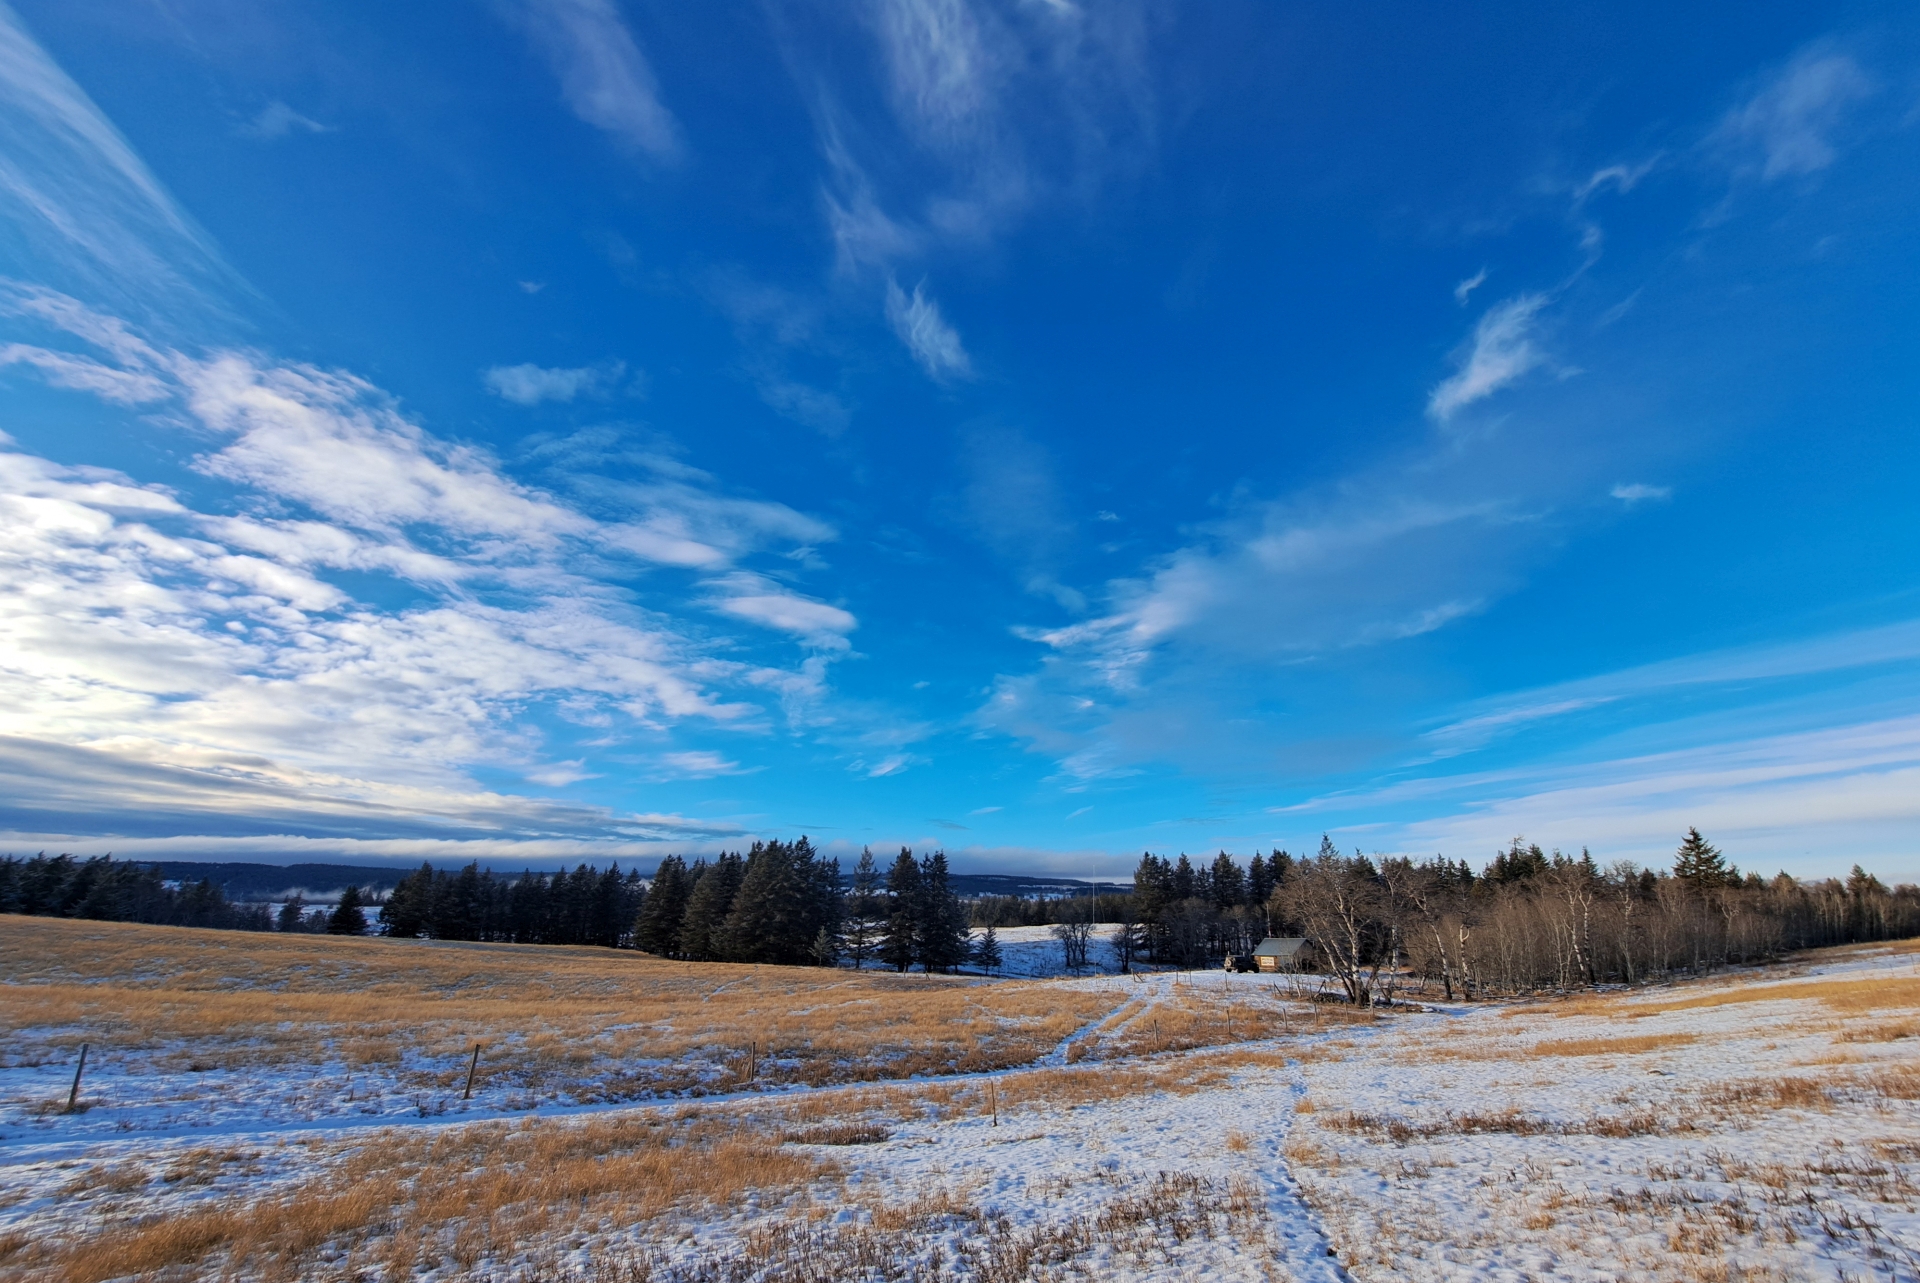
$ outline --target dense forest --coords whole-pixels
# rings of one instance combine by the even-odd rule
[[[945,853],[902,850],[884,870],[866,850],[848,877],[804,837],[692,862],[668,856],[650,880],[614,867],[513,875],[426,865],[402,878],[382,904],[349,887],[336,904],[233,904],[214,881],[168,882],[150,865],[102,857],[0,858],[0,912],[237,929],[299,931],[628,948],[688,960],[949,970],[998,965],[997,927],[1049,925],[1071,966],[1204,967],[1247,954],[1266,935],[1298,935],[1313,940],[1315,961],[1355,1003],[1388,1000],[1409,981],[1426,981],[1451,997],[1618,983],[1768,957],[1789,949],[1920,935],[1920,887],[1886,885],[1856,866],[1849,879],[1813,881],[1741,873],[1696,830],[1686,836],[1669,871],[1546,851],[1517,838],[1477,873],[1465,861],[1346,855],[1325,837],[1315,855],[1255,854],[1244,866],[1224,852],[1204,862],[1145,854],[1129,894],[958,897],[951,886]]]
[[[79,861],[66,854],[50,857],[41,854],[30,859],[0,858],[0,912],[230,929],[270,930],[275,922],[265,905],[236,905],[228,901],[220,886],[208,879],[183,885],[167,883],[152,866],[103,856]]]

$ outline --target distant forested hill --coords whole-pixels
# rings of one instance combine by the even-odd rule
[[[299,889],[311,898],[322,897],[355,884],[368,893],[389,891],[419,864],[396,866],[306,863],[287,865],[248,863],[158,861],[150,863],[164,879],[185,883],[209,880],[222,888],[230,901],[278,900],[284,892]],[[1090,882],[1046,876],[989,874],[953,874],[950,884],[955,894],[968,898],[988,896],[1055,897],[1087,893]],[[512,876],[521,872],[517,866],[491,865],[494,874]],[[1098,885],[1107,893],[1124,892],[1128,885],[1103,882]],[[637,866],[648,872],[653,861],[643,861]]]
[[[392,866],[304,863],[283,866],[253,863],[158,861],[150,863],[165,880],[186,883],[209,881],[222,888],[229,900],[251,902],[280,899],[283,893],[297,889],[312,897],[324,897],[354,884],[365,892],[388,891],[418,865]]]

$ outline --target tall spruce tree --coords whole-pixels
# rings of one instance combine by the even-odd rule
[[[691,889],[683,857],[671,854],[661,861],[645,903],[640,912],[635,926],[636,948],[663,957],[676,955],[681,923]]]
[[[947,861],[943,850],[935,850],[921,861],[917,917],[919,960],[927,971],[949,972],[966,960],[968,949],[968,925],[964,908],[950,887]]]
[[[1273,890],[1273,880],[1269,872],[1269,867],[1263,856],[1257,852],[1250,859],[1247,871],[1246,886],[1247,903],[1256,909],[1264,912],[1264,907]]]
[[[1171,882],[1172,897],[1176,902],[1192,898],[1196,896],[1198,878],[1195,870],[1188,856],[1182,852],[1173,868]]]
[[[885,903],[881,891],[881,878],[870,849],[864,848],[853,872],[850,893],[847,899],[841,950],[844,956],[852,960],[856,970],[877,956],[886,925]]]
[[[919,866],[909,849],[903,846],[889,870],[887,881],[887,919],[880,946],[880,956],[883,962],[901,972],[907,971],[920,957],[917,907],[921,899]]]
[[[337,935],[365,935],[367,925],[360,888],[350,885],[344,889],[341,899],[328,917],[326,933]]]
[[[745,866],[738,853],[724,853],[702,871],[693,885],[687,900],[679,936],[679,951],[682,956],[699,961],[734,960],[723,937],[745,879]]]
[[[1244,902],[1246,895],[1246,881],[1244,873],[1228,853],[1221,851],[1213,862],[1209,881],[1214,906],[1222,911],[1229,910]]]
[[[424,863],[421,867],[400,880],[389,895],[378,915],[382,933],[391,937],[406,939],[416,938],[427,930],[431,916],[434,870],[430,863]]]
[[[808,925],[814,929],[815,937],[809,948],[809,956],[819,965],[834,965],[838,962],[840,937],[844,921],[845,899],[841,891],[841,875],[837,858],[827,858],[815,849],[806,835],[802,835],[795,845],[795,857],[807,888]],[[822,932],[827,937],[823,946],[819,938]]]
[[[1696,827],[1690,827],[1687,835],[1677,850],[1672,876],[1696,892],[1703,892],[1731,884],[1734,878],[1720,852],[1707,841]]]

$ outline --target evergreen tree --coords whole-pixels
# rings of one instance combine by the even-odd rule
[[[864,847],[853,874],[851,890],[846,907],[845,925],[842,938],[842,953],[853,961],[856,971],[877,955],[886,925],[885,903],[882,897],[880,876],[870,849]]]
[[[174,920],[181,925],[214,928],[230,926],[230,908],[220,887],[209,879],[205,879],[183,889],[179,896]],[[75,916],[89,888],[82,887],[69,916]]]
[[[1182,852],[1172,870],[1171,885],[1172,897],[1176,902],[1194,898],[1197,891],[1197,875],[1187,855]]]
[[[437,885],[433,903],[431,933],[436,939],[470,941],[479,939],[483,928],[482,907],[483,888],[477,862],[472,862],[452,877]]]
[[[745,866],[738,853],[725,853],[699,873],[687,901],[679,936],[679,954],[693,960],[714,960],[724,958],[743,960],[726,951],[722,935],[735,906],[745,878]]]
[[[301,930],[305,909],[304,899],[296,893],[287,897],[280,906],[276,920],[276,929],[282,932],[293,932]]]
[[[431,910],[434,871],[430,863],[423,863],[420,869],[409,874],[398,882],[377,916],[383,933],[390,937],[411,939],[423,934],[428,928]],[[281,930],[287,930],[283,908]]]
[[[840,943],[838,938],[827,926],[822,926],[817,932],[814,940],[809,948],[809,956],[816,966],[830,967],[836,964],[840,955]]]
[[[1697,828],[1690,827],[1687,836],[1678,848],[1672,876],[1696,892],[1708,891],[1731,883],[1734,879],[1720,852],[1705,840]]]
[[[360,889],[356,886],[348,886],[343,892],[340,900],[328,918],[326,930],[329,935],[362,935],[366,933],[367,922],[363,909]]]
[[[1134,874],[1134,912],[1140,926],[1140,945],[1154,961],[1162,958],[1168,935],[1167,915],[1174,901],[1173,871],[1168,861],[1145,852]]]
[[[638,949],[663,957],[675,956],[677,949],[679,933],[691,889],[684,860],[681,856],[671,855],[661,860],[645,903],[639,913],[635,928],[635,942]]]
[[[805,907],[807,915],[802,927],[811,927],[815,932],[826,931],[833,943],[832,962],[839,960],[838,943],[844,919],[844,898],[841,893],[841,877],[838,861],[822,855],[813,847],[807,835],[802,835],[794,845],[796,866],[805,887]]]
[[[1537,843],[1523,847],[1523,838],[1516,835],[1507,851],[1498,853],[1484,875],[1499,886],[1528,881],[1548,872],[1551,863]]]
[[[970,949],[970,961],[987,974],[991,974],[1001,966],[1003,959],[995,928],[989,924],[980,935],[972,941]]]
[[[921,861],[917,921],[919,960],[927,971],[947,972],[962,964],[968,953],[966,911],[950,888],[947,861],[943,850],[935,850]]]
[[[744,873],[730,913],[716,940],[720,956],[730,961],[784,964],[805,964],[815,933],[809,922],[807,884],[803,872],[796,867],[794,848],[776,840],[753,845],[746,859]]]
[[[901,972],[908,970],[921,955],[916,909],[920,898],[920,869],[910,850],[903,846],[887,875],[887,922],[880,946],[881,961]]]
[[[1247,903],[1262,912],[1275,887],[1267,863],[1261,854],[1257,852],[1251,857],[1247,871],[1246,885]]]
[[[1244,902],[1246,895],[1245,875],[1229,854],[1221,851],[1212,865],[1209,881],[1214,906],[1222,911],[1229,910]]]

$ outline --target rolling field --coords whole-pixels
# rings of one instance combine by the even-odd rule
[[[1534,1002],[1368,1013],[1317,1004],[1270,978],[1168,975],[1003,982],[670,963],[604,951],[267,937],[11,918],[0,952],[8,1034],[0,1084],[0,1272],[24,1279],[754,1280],[899,1279],[1908,1279],[1920,1277],[1920,956],[1897,948],[1845,950],[1680,986]],[[60,1111],[80,1041],[91,1046],[82,1113]],[[472,1101],[460,1099],[472,1043],[484,1049]]]

